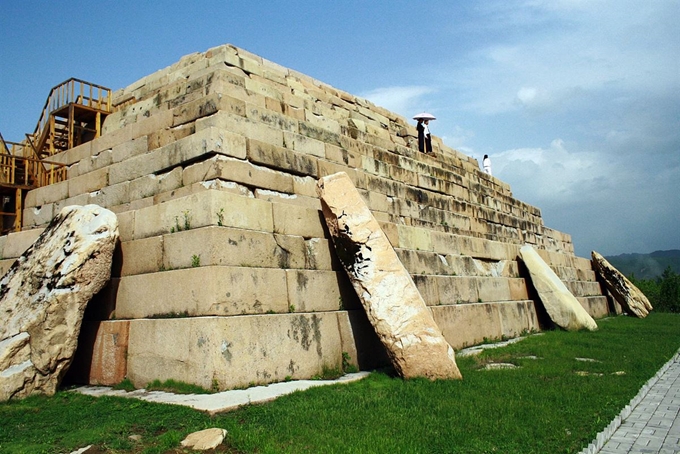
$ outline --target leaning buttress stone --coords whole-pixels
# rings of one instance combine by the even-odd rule
[[[0,402],[15,397],[24,397],[35,393],[53,395],[71,363],[76,348],[84,311],[92,296],[102,289],[110,278],[113,253],[118,236],[118,223],[115,213],[95,205],[65,207],[36,240],[12,266],[0,281],[0,310],[4,323],[0,325]]]
[[[591,256],[595,271],[600,275],[605,284],[606,288],[610,291],[614,298],[623,308],[626,313],[644,319],[653,308],[646,296],[628,279],[608,262],[604,257],[595,251],[591,251]]]
[[[528,269],[531,280],[546,311],[554,323],[569,332],[582,329],[597,330],[597,324],[587,312],[550,267],[530,245],[524,245],[520,250],[520,257]]]
[[[338,255],[376,332],[386,349],[395,368],[404,378],[425,377],[432,379],[462,379],[456,363],[453,349],[446,341],[409,274],[398,258],[389,241],[349,178],[344,172],[320,178],[317,184],[317,191],[321,200],[323,212]]]

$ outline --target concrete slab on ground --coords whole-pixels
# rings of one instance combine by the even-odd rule
[[[205,411],[211,414],[233,410],[244,405],[263,403],[294,392],[306,390],[313,387],[358,381],[368,376],[370,372],[364,371],[345,375],[335,380],[302,380],[276,383],[265,386],[257,386],[246,389],[233,390],[210,394],[177,394],[160,391],[149,391],[142,389],[129,392],[122,390],[115,390],[111,387],[91,386],[76,387],[73,391],[83,394],[96,397],[105,396],[113,396],[138,399],[156,403],[162,403],[187,406],[201,411]]]

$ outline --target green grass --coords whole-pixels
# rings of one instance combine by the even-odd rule
[[[316,388],[286,396],[265,405],[255,405],[213,417],[186,408],[107,397],[97,399],[63,391],[51,398],[37,397],[0,404],[0,452],[15,453],[67,452],[93,443],[103,452],[165,453],[176,452],[179,442],[187,433],[209,427],[222,427],[229,431],[221,452],[295,453],[572,453],[580,451],[604,428],[637,393],[639,389],[680,347],[680,315],[653,313],[644,320],[622,317],[597,321],[601,329],[595,332],[549,332],[500,349],[487,350],[478,357],[457,359],[465,380],[453,381],[402,380],[384,372],[377,372],[360,382]],[[480,369],[485,363],[497,361],[517,364],[519,369],[486,371]],[[575,357],[592,358],[598,362],[578,362]],[[129,441],[131,434],[141,435],[141,442]],[[577,375],[577,371],[591,372],[586,376]]]
[[[145,388],[148,391],[163,391],[178,394],[210,394],[212,391],[199,386],[170,379],[163,382],[159,380],[155,380],[148,384]]]

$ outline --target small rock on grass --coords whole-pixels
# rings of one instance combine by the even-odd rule
[[[515,369],[519,367],[514,364],[510,363],[490,363],[485,365],[484,370],[490,370],[509,369]]]
[[[227,433],[226,429],[215,428],[211,428],[189,434],[181,443],[181,446],[196,450],[203,450],[214,449],[222,443]]]

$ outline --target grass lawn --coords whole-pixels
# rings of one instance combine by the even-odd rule
[[[620,411],[637,393],[640,388],[680,348],[680,314],[651,313],[644,321],[623,316],[598,321],[599,331],[574,333],[552,331],[503,348],[488,350],[477,357],[457,358],[463,377],[462,381],[403,380],[385,372],[377,372],[360,382],[316,388],[286,396],[265,405],[255,405],[212,417],[186,408],[111,397],[93,398],[66,391],[49,398],[41,396],[0,404],[0,453],[67,453],[90,444],[96,445],[93,453],[180,453],[179,443],[188,433],[210,427],[221,427],[229,430],[225,442],[216,452],[251,453],[575,453],[585,447]],[[490,361],[517,364],[517,369],[481,370]],[[130,440],[129,435],[140,435],[140,441]]]

